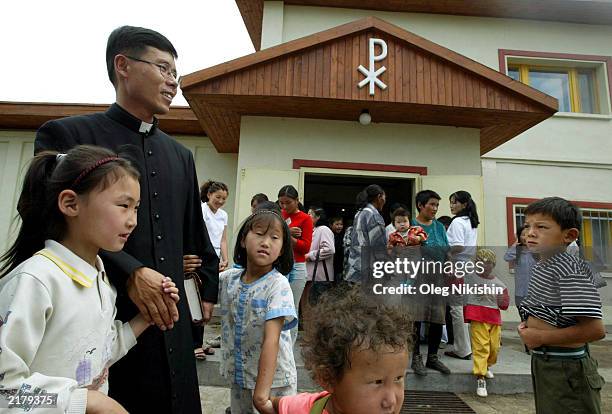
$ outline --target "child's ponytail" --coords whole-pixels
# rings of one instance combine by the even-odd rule
[[[9,250],[1,257],[0,278],[12,270],[20,263],[29,258],[36,252],[44,247],[44,242],[47,237],[47,224],[61,221],[51,217],[56,212],[61,215],[57,206],[48,205],[47,192],[48,183],[61,156],[53,152],[45,152],[33,158],[24,179],[21,194],[17,204],[17,209],[21,224],[16,240]]]

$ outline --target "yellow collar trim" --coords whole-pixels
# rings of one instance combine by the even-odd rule
[[[74,281],[83,286],[89,288],[93,286],[93,280],[80,271],[76,269],[70,265],[66,263],[56,256],[51,253],[48,249],[43,249],[34,255],[40,255],[45,257],[52,261],[56,265],[69,277]]]

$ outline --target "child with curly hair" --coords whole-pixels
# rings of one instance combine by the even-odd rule
[[[306,321],[302,349],[306,368],[310,371],[313,378],[325,391],[315,393],[307,393],[271,399],[277,414],[298,414],[305,413],[330,414],[341,413],[362,414],[380,412],[399,413],[404,400],[404,381],[407,368],[412,335],[412,323],[401,308],[376,304],[362,293],[359,286],[347,289],[336,289],[325,293]]]

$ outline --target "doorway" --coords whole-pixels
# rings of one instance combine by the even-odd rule
[[[373,184],[381,185],[386,194],[386,201],[382,214],[386,224],[390,223],[389,207],[397,202],[406,205],[412,216],[414,203],[413,198],[415,186],[415,180],[410,178],[399,178],[376,176],[367,176],[321,173],[306,173],[304,177],[304,205],[307,210],[313,206],[322,207],[329,217],[339,216],[343,218],[346,225],[351,223],[356,212],[356,195],[367,186]]]

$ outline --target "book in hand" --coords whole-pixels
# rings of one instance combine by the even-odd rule
[[[186,294],[186,296],[193,323],[199,324],[203,322],[203,317],[201,305],[201,298],[200,293],[201,281],[197,273],[193,272],[188,272],[190,273],[185,273],[184,279],[184,283]]]

